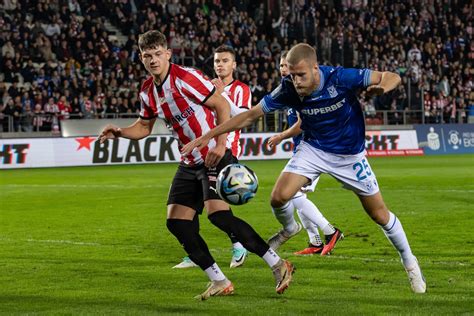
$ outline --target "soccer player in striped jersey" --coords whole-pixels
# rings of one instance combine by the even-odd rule
[[[412,252],[401,222],[387,207],[380,192],[377,179],[365,155],[365,123],[361,106],[357,97],[360,90],[365,89],[368,96],[384,94],[394,89],[402,82],[400,76],[392,72],[327,66],[318,65],[315,49],[308,44],[300,43],[291,48],[286,58],[289,66],[290,76],[283,78],[279,86],[248,111],[240,114],[213,129],[209,132],[183,146],[181,153],[185,154],[205,146],[213,138],[233,130],[240,129],[251,124],[265,113],[290,107],[299,113],[301,120],[300,132],[303,132],[303,139],[274,186],[271,198],[272,207],[280,210],[287,207],[290,200],[302,187],[314,180],[323,173],[329,174],[341,182],[343,186],[356,194],[367,214],[377,223],[398,252],[409,279],[413,293],[426,293],[426,283],[417,259]]]
[[[248,85],[234,78],[234,72],[236,69],[236,56],[233,48],[225,45],[220,45],[214,52],[214,70],[218,78],[216,78],[212,81],[219,90],[223,89],[225,93],[239,110],[234,111],[237,114],[250,109],[251,105],[251,91]],[[235,157],[240,157],[241,153],[241,149],[239,140],[241,131],[237,130],[229,133],[232,140],[232,145],[231,149]],[[234,116],[233,112],[230,116]]]
[[[212,139],[204,148],[183,154],[169,191],[167,206],[167,227],[183,247],[192,261],[196,263],[207,275],[211,282],[206,290],[195,298],[204,300],[212,296],[233,294],[234,290],[232,282],[228,280],[213,258],[193,219],[196,213],[201,213],[205,206],[210,221],[217,227],[227,233],[235,235],[245,248],[261,257],[271,267],[276,283],[276,292],[281,295],[291,283],[294,266],[288,261],[280,258],[256,232],[248,223],[234,216],[228,204],[220,199],[216,190],[216,179],[219,171],[229,164],[237,162],[237,158],[232,155],[227,134]],[[171,127],[173,134],[178,140],[179,148],[228,120],[230,116],[230,107],[227,100],[216,91],[214,85],[198,70],[177,65],[170,62],[171,52],[168,48],[166,38],[160,31],[149,31],[139,36],[138,44],[140,52],[140,59],[151,76],[143,83],[140,93],[141,105],[140,117],[133,125],[123,128],[109,124],[104,128],[99,137],[100,142],[120,137],[136,140],[149,136],[157,118],[166,120]]]
[[[251,105],[251,92],[249,86],[234,78],[234,72],[236,68],[236,63],[235,52],[233,47],[222,45],[214,50],[214,70],[217,76],[212,82],[216,87],[217,92],[223,95],[226,99],[228,98],[231,104],[231,116],[235,115],[249,109]],[[230,268],[235,268],[243,265],[248,254],[248,252],[238,240],[235,235],[231,234],[229,236],[232,243],[232,256],[230,264]],[[240,130],[229,133],[228,138],[230,142],[233,156],[238,158],[241,154],[240,137]],[[184,257],[181,263],[177,264],[172,268],[189,268],[198,266],[188,257]],[[199,217],[197,213],[193,221],[199,221]]]
[[[298,233],[301,229],[294,217],[294,209],[296,209],[302,224],[309,236],[309,245],[305,249],[295,252],[296,255],[311,255],[316,254],[327,255],[335,246],[338,240],[344,237],[342,233],[339,229],[332,226],[312,201],[307,198],[306,192],[314,192],[316,186],[319,180],[319,176],[317,178],[297,192],[293,198],[289,201],[289,207],[279,210],[273,209],[273,212],[278,221],[283,225],[283,229],[268,240],[269,244],[275,251],[282,244]],[[302,139],[301,132],[294,136],[294,129],[299,128],[301,121],[296,111],[291,108],[287,109],[287,120],[290,128],[270,138],[269,143],[270,146],[277,146],[283,139],[293,137],[294,152]],[[287,51],[283,51],[281,55],[279,67],[282,78],[289,75],[288,64],[286,60]],[[326,245],[324,245],[319,234],[318,227],[322,230],[325,236]]]

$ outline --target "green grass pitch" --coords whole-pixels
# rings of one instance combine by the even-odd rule
[[[174,270],[170,268],[184,256],[184,251],[165,227],[166,198],[170,181],[176,169],[174,164],[17,170],[0,171],[0,314],[32,314],[36,315],[77,314],[113,314],[141,315],[187,314],[254,315],[349,314],[356,315],[379,314],[474,314],[473,236],[474,186],[474,155],[462,155],[370,159],[387,205],[401,220],[415,254],[418,258],[427,280],[428,292],[422,296],[413,294],[397,254],[381,231],[364,213],[356,196],[327,175],[323,176],[315,192],[310,197],[330,221],[347,235],[331,256],[296,257],[292,253],[306,246],[307,236],[303,231],[280,249],[280,255],[293,261],[297,268],[293,282],[284,295],[276,295],[271,271],[257,255],[250,255],[243,267],[229,270],[230,243],[226,236],[201,215],[201,231],[222,271],[234,282],[236,293],[233,297],[216,297],[202,303],[192,298],[205,289],[207,279],[201,269]],[[286,161],[266,161],[261,162],[245,162],[258,174],[260,185],[256,198],[246,205],[233,208],[236,214],[249,222],[265,239],[280,228],[269,207],[269,197],[274,182]]]

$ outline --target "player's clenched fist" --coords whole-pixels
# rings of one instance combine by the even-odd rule
[[[109,124],[105,126],[98,138],[99,138],[100,143],[102,143],[106,140],[108,139],[112,139],[117,138],[121,136],[121,128],[118,127],[112,124]]]

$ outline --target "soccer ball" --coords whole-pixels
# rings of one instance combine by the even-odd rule
[[[246,203],[255,196],[258,188],[258,179],[254,172],[246,166],[239,164],[230,164],[221,170],[217,179],[217,192],[221,199],[232,205],[241,205]]]

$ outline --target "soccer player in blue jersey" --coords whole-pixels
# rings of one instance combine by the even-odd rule
[[[335,246],[338,240],[344,237],[342,233],[339,229],[332,226],[312,201],[308,199],[306,193],[314,191],[319,179],[319,177],[298,191],[288,203],[287,207],[283,208],[273,209],[273,212],[278,221],[282,224],[283,229],[269,239],[268,243],[275,251],[282,244],[294,236],[300,231],[301,227],[296,221],[294,215],[295,208],[303,226],[308,233],[309,241],[308,247],[296,252],[295,255],[311,255],[316,254],[327,255]],[[290,107],[287,111],[287,121],[290,128],[270,138],[268,143],[271,147],[278,145],[282,140],[292,137],[295,148],[296,149],[302,139],[302,135],[299,128],[300,121],[297,112]],[[281,54],[279,67],[281,76],[285,77],[289,75],[288,65],[286,58],[288,52],[285,51]],[[321,229],[325,236],[325,244],[322,242],[318,228]]]
[[[276,209],[287,207],[288,201],[303,187],[323,173],[330,174],[357,195],[367,213],[382,229],[384,233],[399,253],[401,260],[410,280],[412,290],[416,293],[425,293],[426,284],[417,260],[413,254],[400,221],[386,206],[380,192],[376,178],[365,156],[365,124],[362,110],[357,98],[358,92],[365,88],[368,95],[380,95],[396,88],[401,82],[400,76],[391,72],[383,72],[366,69],[348,69],[340,67],[318,66],[315,49],[309,45],[301,43],[292,47],[287,56],[290,76],[283,78],[280,85],[273,91],[262,99],[259,104],[248,111],[234,117],[184,146],[181,152],[186,153],[202,148],[214,137],[249,125],[267,112],[290,107],[297,111],[300,116],[303,139],[274,186],[271,196],[271,206]]]

